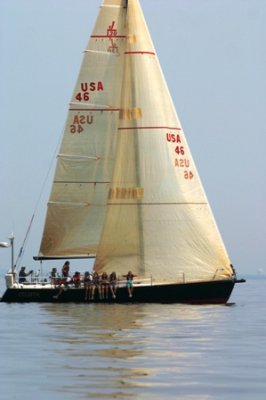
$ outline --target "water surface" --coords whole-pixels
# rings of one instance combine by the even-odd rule
[[[1,398],[7,400],[31,398],[37,395],[38,400],[99,399],[143,399],[224,400],[239,399],[244,400],[257,399],[265,400],[266,386],[266,319],[265,302],[266,298],[265,281],[250,280],[245,284],[237,286],[227,306],[216,305],[200,306],[174,304],[170,305],[146,304],[142,305],[134,304],[123,305],[103,304],[0,304],[1,328],[0,342],[1,346],[0,377]]]

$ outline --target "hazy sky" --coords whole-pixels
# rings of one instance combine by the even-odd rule
[[[266,165],[265,161],[266,131],[266,0],[140,0],[148,26],[177,110],[212,209],[232,262],[240,276],[266,269],[266,204]],[[93,27],[102,0],[0,0],[0,138],[0,241],[7,240],[8,235],[14,232],[16,255],[22,243],[64,126],[69,102],[78,73],[83,51]],[[30,268],[35,265],[31,257],[38,253],[53,172],[53,168],[38,205],[34,224],[22,262]],[[0,249],[0,279],[10,265],[10,249]]]

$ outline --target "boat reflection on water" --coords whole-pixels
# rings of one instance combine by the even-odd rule
[[[55,334],[52,338],[55,349],[54,368],[56,375],[61,374],[64,378],[53,383],[52,391],[80,393],[91,398],[118,398],[138,397],[143,393],[159,398],[166,389],[171,393],[177,385],[177,381],[169,382],[168,376],[185,374],[190,379],[190,369],[196,367],[200,359],[201,352],[211,345],[208,338],[208,325],[214,325],[220,314],[229,311],[229,307],[217,306],[159,305],[106,305],[47,304],[41,306],[43,311],[54,316],[49,323]],[[208,319],[211,312],[211,321]]]

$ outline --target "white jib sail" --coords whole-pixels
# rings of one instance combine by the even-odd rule
[[[85,256],[96,253],[102,226],[112,173],[116,140],[116,135],[119,119],[121,80],[124,56],[125,34],[125,17],[126,11],[123,0],[113,0],[104,2],[100,10],[94,29],[84,53],[83,61],[71,101],[61,146],[58,156],[57,165],[48,207],[45,226],[39,256],[44,257],[66,257]]]

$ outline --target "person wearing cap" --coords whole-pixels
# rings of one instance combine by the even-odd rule
[[[19,272],[19,283],[22,283],[27,282],[26,277],[32,274],[33,272],[33,270],[32,270],[27,273],[26,273],[25,269],[26,271],[26,267],[24,266],[22,266]]]

